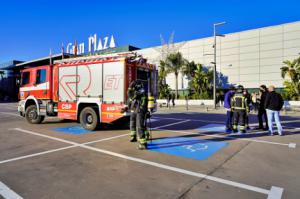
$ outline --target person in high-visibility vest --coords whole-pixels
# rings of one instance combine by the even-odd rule
[[[130,135],[131,137],[130,142],[134,142],[138,141],[139,142],[138,149],[147,149],[147,141],[146,130],[145,121],[148,108],[148,99],[142,82],[138,80],[136,80],[131,83],[128,89],[128,108],[129,108],[131,112],[130,121],[130,131],[131,131]],[[138,132],[138,137],[137,135]]]
[[[249,104],[248,106],[247,98],[244,96],[243,91],[244,90],[243,86],[239,85],[237,88],[236,92],[232,98],[231,101],[231,106],[233,113],[233,131],[234,133],[238,132],[238,123],[240,126],[240,130],[242,133],[246,133],[246,128],[245,124],[246,120],[246,115],[249,109]]]

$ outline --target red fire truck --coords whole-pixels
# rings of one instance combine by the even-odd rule
[[[19,100],[18,110],[21,116],[25,117],[28,122],[34,124],[39,124],[44,120],[45,116],[49,116],[79,121],[83,127],[89,130],[93,130],[97,127],[99,123],[112,123],[130,115],[122,111],[126,104],[128,87],[131,81],[138,79],[144,82],[145,89],[148,93],[151,107],[154,102],[154,98],[157,94],[157,71],[155,65],[148,64],[146,59],[133,53],[124,53],[118,54],[102,55],[64,59],[56,62],[52,65],[41,66],[32,68],[28,68],[21,71],[20,101]]]

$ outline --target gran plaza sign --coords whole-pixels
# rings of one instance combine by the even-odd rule
[[[91,53],[100,50],[109,49],[107,48],[112,48],[116,47],[115,41],[113,35],[104,37],[103,39],[101,38],[97,38],[97,34],[95,34],[88,37],[88,41],[87,46],[88,46],[87,50],[84,42],[78,44],[77,47],[77,54],[83,54],[86,52]],[[66,51],[67,53],[74,54],[75,52],[75,48],[76,44],[70,43],[68,43],[66,47]]]

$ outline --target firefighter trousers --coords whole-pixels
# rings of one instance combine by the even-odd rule
[[[132,112],[131,115],[130,120],[130,124],[131,136],[137,136],[137,132],[138,133],[138,137],[140,142],[142,143],[145,142],[145,129],[146,131],[145,122],[145,112],[141,111],[139,112]]]
[[[245,131],[246,114],[246,110],[235,110],[233,116],[234,120],[233,118],[233,130],[237,130],[238,126],[239,125],[240,125],[240,129],[241,131]]]

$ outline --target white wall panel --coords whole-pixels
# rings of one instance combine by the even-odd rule
[[[300,31],[300,23],[298,22],[294,23],[292,23],[283,25],[284,32],[296,31]]]
[[[244,75],[240,75],[240,81],[259,81],[259,74],[257,73],[258,74]]]
[[[284,49],[284,51],[283,55],[286,56],[295,56],[299,55],[300,51],[300,48],[298,47],[296,48],[294,48]]]
[[[260,54],[260,58],[271,58],[276,57],[274,58],[278,57],[281,57],[282,55],[282,50],[271,50],[269,51],[261,51]]]
[[[260,43],[266,43],[279,42],[283,40],[283,34],[278,34],[274,35],[269,35],[260,37]]]
[[[230,55],[226,56],[221,56],[222,63],[223,61],[226,62],[235,62],[239,60],[239,55]]]
[[[228,49],[225,49],[221,50],[221,56],[231,55],[235,54],[239,54],[239,48],[232,48]]]
[[[240,54],[240,60],[256,59],[259,59],[259,53],[257,52],[253,53],[250,53]]]
[[[259,66],[260,62],[259,63],[259,59],[251,59],[249,60],[241,60],[240,62],[240,66],[241,68],[250,67],[254,67]]]
[[[273,50],[282,49],[283,47],[283,42],[279,41],[281,42],[266,43],[260,45],[260,51]]]
[[[282,26],[271,26],[273,27],[269,27],[260,29],[260,36],[271,35],[275,34],[279,34],[282,33],[283,29]]]
[[[273,81],[278,80],[279,80],[283,79],[281,77],[281,73],[263,73],[265,74],[260,74],[260,79],[261,81],[268,80],[275,80]]]
[[[265,64],[265,66],[274,65],[281,65],[283,61],[283,59],[280,55],[280,57],[270,58],[264,58],[260,59],[260,65],[264,66]]]
[[[294,40],[285,40],[283,44],[283,47],[286,48],[290,48],[299,47],[300,49],[300,39],[296,39]]]
[[[221,48],[223,51],[231,48],[235,48],[239,47],[239,41],[235,41],[231,42],[221,43]]]
[[[300,31],[296,31],[292,32],[288,32],[284,33],[284,40],[286,40],[299,39],[300,37]]]
[[[245,39],[241,39],[240,42],[240,46],[244,46],[257,45],[259,44],[259,37],[255,37],[257,38]]]
[[[240,32],[240,37],[241,41],[243,39],[247,39],[255,37],[259,37],[259,31],[257,28],[256,30],[252,30]]]
[[[281,69],[282,65],[270,65],[268,66],[261,66],[260,68],[260,72],[261,74],[270,73],[279,73],[281,72],[280,67]]]
[[[242,53],[257,52],[259,51],[259,45],[251,45],[253,46],[247,46],[241,47],[239,48],[240,50],[241,55]]]
[[[259,67],[257,66],[258,67],[254,67],[242,68],[240,69],[240,73],[241,75],[246,74],[258,74],[259,72]]]

